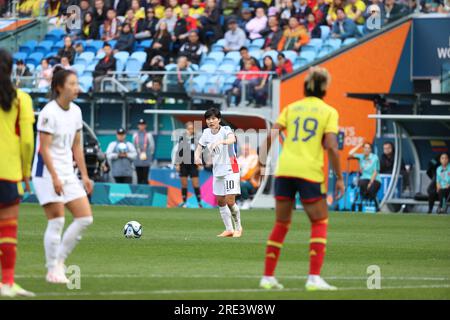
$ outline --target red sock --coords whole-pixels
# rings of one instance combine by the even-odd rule
[[[285,237],[289,229],[290,222],[285,222],[277,221],[274,227],[267,243],[266,252],[265,263],[265,267],[264,276],[273,276],[278,260],[280,253],[281,248],[282,248]]]
[[[0,220],[0,262],[2,269],[2,283],[12,285],[14,282],[14,271],[16,259],[17,232],[17,219],[6,219],[4,220]]]
[[[327,231],[328,219],[322,219],[324,220],[319,220],[312,223],[311,227],[310,250],[310,268],[309,275],[320,275],[321,269],[323,262],[325,254],[325,250],[327,239]]]

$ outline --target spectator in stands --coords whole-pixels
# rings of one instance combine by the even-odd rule
[[[158,29],[160,25],[160,24],[165,23],[167,26],[167,31],[172,35],[174,34],[174,30],[177,20],[177,16],[173,14],[173,12],[172,8],[169,7],[165,9],[165,11],[164,18],[160,19],[156,28]]]
[[[65,37],[64,38],[64,47],[58,50],[57,58],[59,61],[60,62],[62,57],[66,57],[69,59],[69,63],[72,64],[73,64],[76,53],[75,50],[72,45],[72,41],[71,37],[67,36]]]
[[[104,78],[107,77],[108,72],[112,71],[116,71],[116,60],[113,54],[111,46],[106,42],[103,47],[103,52],[104,50],[105,55],[97,64],[93,73],[94,81],[94,91],[96,92],[100,91],[101,87],[101,83]]]
[[[117,14],[117,16],[125,16],[126,13],[129,7],[128,1],[126,0],[111,0],[112,4],[112,7],[111,7]]]
[[[153,40],[151,47],[146,49],[147,55],[147,62],[151,62],[152,58],[158,55],[164,57],[166,63],[169,61],[170,51],[172,40],[171,36],[167,29],[167,23],[163,21],[159,21],[158,28]]]
[[[72,70],[72,66],[71,66],[69,58],[67,56],[63,56],[61,59],[61,63],[60,64],[63,69],[68,70]]]
[[[107,18],[104,23],[104,28],[102,40],[107,41],[113,40],[118,38],[119,34],[120,21],[117,19],[116,12],[114,9],[109,9],[107,12]]]
[[[93,13],[93,11],[88,0],[81,0],[80,3],[80,10],[81,12],[80,17],[82,21],[84,21],[84,17],[87,12]]]
[[[192,30],[197,30],[199,27],[199,23],[198,19],[192,16],[191,17],[191,13],[189,5],[185,4],[184,3],[181,7],[181,14],[179,18],[179,20],[185,19],[187,27],[187,31],[189,32]]]
[[[224,16],[227,17],[236,16],[239,14],[242,7],[242,0],[222,0],[222,11]]]
[[[344,40],[348,38],[360,37],[361,35],[354,21],[346,17],[345,12],[343,8],[338,8],[336,12],[337,12],[337,20],[333,23],[332,33],[331,37],[339,39]]]
[[[319,26],[322,25],[327,25],[327,20],[326,20],[330,6],[327,0],[317,0],[317,2],[315,6],[313,6],[313,12],[316,18],[316,21]]]
[[[167,75],[167,80],[168,84],[167,89],[171,92],[185,92],[185,85],[186,81],[188,81],[191,75],[187,73],[193,70],[187,57],[185,56],[180,56],[177,60],[177,65],[175,70],[176,74],[171,74]]]
[[[48,89],[50,86],[52,78],[53,72],[53,71],[52,67],[51,67],[48,59],[42,59],[41,62],[41,68],[38,75],[39,79],[38,86],[39,89]]]
[[[240,66],[240,70],[244,70],[245,68],[245,64],[246,62],[251,60],[254,66],[256,66],[259,70],[260,66],[259,61],[252,56],[250,54],[248,48],[244,46],[245,47],[241,47],[239,50],[241,57],[239,64]]]
[[[227,91],[227,97],[228,105],[230,105],[233,95],[235,98],[236,105],[239,105],[241,101],[242,87],[245,86],[246,95],[244,96],[244,100],[247,101],[247,104],[250,104],[249,97],[251,93],[251,89],[259,83],[259,79],[260,75],[256,72],[261,71],[255,64],[253,59],[247,59],[244,64],[244,69],[239,72],[232,86],[232,88]]]
[[[93,16],[90,12],[86,12],[85,16],[81,30],[81,38],[87,40],[95,40],[98,38],[99,34],[99,30],[98,26],[93,18]]]
[[[307,16],[307,22],[306,27],[308,31],[310,38],[316,38],[320,39],[321,37],[321,29],[319,25],[317,24],[315,15],[311,13]]]
[[[244,31],[240,28],[238,26],[237,22],[234,18],[230,18],[228,21],[228,26],[229,30],[225,33],[224,40],[225,38],[224,49],[223,47],[224,52],[234,51],[238,50],[245,45],[246,39],[246,35]]]
[[[48,0],[47,2],[46,0],[45,8],[46,16],[50,18],[51,17],[55,17],[59,15],[59,11],[61,4],[62,3],[58,0]]]
[[[157,55],[152,58],[153,59],[148,60],[148,56],[147,55],[147,60],[143,67],[144,72],[145,71],[149,71],[158,72],[165,71],[165,66],[164,59],[161,55]],[[154,88],[154,82],[158,80],[162,83],[163,75],[150,75],[145,84],[145,87],[148,89]]]
[[[218,39],[222,38],[223,33],[222,32],[222,27],[220,21],[220,15],[221,17],[220,9],[217,5],[215,0],[206,0],[206,4],[204,12],[200,20],[203,30],[204,40],[203,42],[209,45],[216,42]]]
[[[95,0],[95,6],[94,4],[95,10],[94,8],[93,18],[95,22],[96,25],[99,26],[103,24],[106,19],[106,10],[104,2],[104,0]]]
[[[134,163],[136,169],[137,179],[138,184],[148,184],[148,179],[150,175],[150,169],[155,149],[155,144],[153,136],[150,132],[147,131],[147,125],[145,119],[140,119],[138,123],[138,130],[133,136],[133,140],[134,146],[137,152],[137,157]]]
[[[174,35],[172,36],[172,40],[174,43],[174,51],[178,51],[181,46],[186,42],[189,35],[189,30],[197,30],[197,21],[193,18],[189,16],[189,7],[187,4],[183,4],[182,8],[182,12],[179,17],[176,23],[174,31]]]
[[[449,163],[449,156],[446,152],[440,155],[440,163],[441,165],[437,168],[436,173],[436,187],[438,195],[439,201],[438,213],[446,213],[447,209],[449,205],[450,197],[450,169],[448,165]]]
[[[393,170],[395,151],[393,143],[387,140],[383,145],[383,153],[380,158],[380,174],[391,174]],[[400,166],[400,173],[403,179],[403,188],[409,187],[409,170],[402,158]]]
[[[270,16],[268,20],[268,28],[267,28],[263,31],[261,33],[264,38],[264,43],[262,49],[265,51],[273,50],[277,50],[278,46],[278,44],[282,38],[283,32],[280,27],[278,18],[275,14],[275,16]]]
[[[15,73],[18,78],[22,77],[31,76],[32,76],[32,74],[27,66],[22,59],[18,59],[16,63],[16,69]]]
[[[244,30],[246,29],[246,25],[253,17],[253,9],[251,8],[244,8],[241,10],[241,14],[240,17],[238,21],[238,27]]]
[[[365,23],[365,19],[363,15],[366,10],[366,4],[361,0],[348,0],[348,3],[345,5],[344,10],[348,18],[352,20],[357,24],[359,25],[363,25]]]
[[[129,24],[131,28],[131,32],[134,34],[138,33],[139,21],[143,20],[141,19],[137,19],[132,9],[129,9],[126,14],[126,16],[123,25],[125,24]]]
[[[267,73],[261,75],[259,84],[253,87],[253,90],[251,95],[255,101],[256,107],[266,104],[269,94],[269,81],[273,75]],[[276,70],[276,66],[271,56],[268,55],[263,58],[263,67],[261,71],[272,72],[274,73]]]
[[[141,18],[138,22],[137,33],[135,34],[135,38],[140,40],[145,39],[153,38],[153,37],[156,33],[156,28],[158,24],[159,20],[155,15],[155,9],[151,7],[149,7],[146,11],[147,16],[145,20]]]
[[[268,19],[266,15],[265,14],[264,8],[260,7],[256,9],[256,13],[254,18],[249,21],[246,25],[246,30],[249,34],[249,39],[252,40],[259,38],[263,37],[262,36],[260,32],[264,30],[267,26]]]
[[[126,51],[130,53],[131,54],[133,50],[135,39],[133,33],[131,32],[131,28],[130,24],[126,23],[122,26],[122,29],[120,33],[120,35],[117,40],[117,42],[114,48],[115,53],[121,51]]]
[[[199,66],[202,55],[207,53],[207,47],[201,43],[200,44],[200,40],[199,35],[197,30],[192,30],[189,34],[188,41],[183,44],[179,51],[179,55],[183,55],[187,57],[189,61],[190,61],[194,64],[198,64]]]
[[[370,143],[361,142],[356,146],[349,152],[349,156],[355,158],[359,160],[361,174],[359,182],[360,192],[363,199],[368,199],[374,201],[376,207],[376,211],[379,211],[379,207],[377,199],[377,193],[381,185],[381,181],[379,175],[380,163],[377,155],[372,152],[372,147]],[[359,148],[363,147],[363,153],[357,154],[356,152]]]
[[[407,9],[403,5],[396,3],[395,4],[395,0],[385,0],[384,9],[384,24],[387,24],[399,19],[403,16],[407,14]]]
[[[190,10],[190,16],[196,19],[197,21],[197,25],[199,26],[201,25],[200,20],[201,16],[203,15],[204,11],[205,10],[203,6],[201,6],[201,1],[199,0],[192,0],[192,4],[189,10]]]
[[[257,154],[256,150],[252,149],[249,144],[245,144],[242,149],[242,154],[238,157],[238,161],[240,168],[240,176],[241,198],[242,202],[240,208],[246,210],[250,208],[250,195],[255,194],[260,185],[261,175],[260,176],[259,158]]]
[[[283,35],[278,45],[278,51],[291,50],[300,51],[301,47],[309,42],[309,36],[305,26],[299,24],[298,19],[292,16],[289,20],[289,26],[284,30]]]
[[[164,101],[164,99],[162,95],[161,96],[162,90],[162,80],[159,78],[154,78],[154,80],[146,83],[145,89],[153,95],[155,99],[148,99],[147,103],[156,105],[155,106],[155,108],[158,108]]]
[[[79,42],[74,45],[75,53],[75,59],[79,57],[80,57],[80,55],[84,52],[84,48],[82,44],[82,43]]]
[[[151,4],[154,10],[155,10],[155,14],[156,18],[161,19],[164,17],[165,8],[162,4],[161,6],[161,0],[151,0]]]
[[[143,7],[141,7],[140,2],[139,0],[132,0],[130,9],[132,10],[136,19],[136,20],[145,19],[145,11]]]
[[[281,20],[281,25],[284,26],[288,25],[291,17],[295,17],[296,8],[295,8],[293,0],[283,0],[281,6],[280,18]]]
[[[344,4],[344,0],[333,0],[329,8],[326,19],[328,25],[331,27],[337,19],[337,9],[339,8],[343,8]]]
[[[277,65],[276,70],[277,75],[281,77],[282,76],[289,74],[293,72],[293,62],[290,60],[286,58],[284,54],[280,52],[277,57],[278,61]]]
[[[111,142],[108,146],[106,152],[107,160],[111,167],[111,173],[113,178],[116,183],[125,183],[130,184],[132,183],[133,169],[133,162],[136,158],[137,154],[136,150],[134,146],[131,142],[126,141],[126,131],[122,128],[118,128],[116,136],[116,141]]]
[[[307,22],[307,16],[310,14],[312,14],[312,10],[308,5],[308,4],[307,0],[299,0],[294,3],[295,8],[296,6],[295,15],[299,21],[299,23],[305,25]]]
[[[181,7],[178,2],[178,0],[168,0],[168,7],[172,8],[173,14],[175,17],[179,18],[181,15]]]

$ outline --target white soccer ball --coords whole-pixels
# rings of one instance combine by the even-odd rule
[[[128,152],[128,148],[126,143],[120,142],[122,143],[119,143],[117,147],[119,152],[120,153],[124,153]]]
[[[128,221],[124,227],[123,232],[125,237],[128,238],[140,238],[142,234],[142,226],[139,222],[135,221]]]

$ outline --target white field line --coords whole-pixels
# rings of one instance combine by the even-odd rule
[[[290,292],[304,292],[305,288],[287,288],[280,290],[273,290],[269,291],[264,289],[249,288],[247,289],[204,289],[182,290],[160,290],[138,291],[121,291],[99,292],[85,292],[81,291],[57,292],[37,293],[37,297],[42,296],[91,296],[100,296],[135,295],[160,295],[181,294],[204,293],[254,293],[269,292],[275,294],[275,293]],[[372,290],[375,291],[401,289],[427,289],[446,288],[450,288],[450,284],[444,285],[427,285],[405,286],[383,286],[378,290]],[[365,291],[370,289],[362,287],[344,287],[339,289],[335,292],[344,291]],[[334,292],[329,292],[330,296]]]
[[[223,279],[227,278],[230,279],[260,279],[261,275],[226,275],[210,274],[202,275],[196,274],[192,275],[164,274],[146,274],[142,275],[138,274],[85,274],[81,273],[82,278],[148,278],[201,278],[210,279],[214,278]],[[440,276],[432,277],[426,276],[422,277],[418,276],[389,276],[385,277],[381,277],[381,280],[398,280],[427,281],[450,281],[450,277]],[[324,276],[324,278],[331,280],[367,280],[367,277],[345,276]],[[24,279],[44,278],[44,275],[15,275],[15,278]],[[297,276],[294,275],[290,276],[279,276],[278,279],[306,279],[308,276]]]

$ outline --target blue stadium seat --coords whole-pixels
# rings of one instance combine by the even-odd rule
[[[46,40],[50,40],[54,42],[59,41],[66,35],[65,31],[61,29],[53,29],[45,35],[44,39]]]
[[[125,67],[127,61],[129,57],[129,53],[125,51],[122,51],[118,52],[113,56],[117,59],[116,68],[117,71],[123,71]]]
[[[206,64],[210,63],[219,65],[222,61],[225,55],[222,51],[212,51],[214,52],[210,52],[207,57],[206,57],[202,63],[202,64]]]
[[[147,58],[147,53],[145,52],[135,52],[129,57],[135,59],[136,59],[144,64]]]
[[[32,64],[36,66],[39,65],[44,56],[45,55],[41,52],[35,52],[31,54],[30,54],[26,60],[25,59],[26,64]]]
[[[294,62],[294,69],[298,69],[305,65],[306,65],[311,61],[308,61],[308,59],[299,56],[299,58],[298,56]]]
[[[177,64],[173,63],[169,63],[171,64],[167,64],[165,67],[166,72],[167,71],[171,71],[176,70]]]
[[[265,40],[264,38],[260,38],[256,39],[251,42],[251,46],[258,46],[260,50],[264,44]]]
[[[277,56],[278,58],[278,52],[275,50],[268,50],[270,51],[266,51],[263,55],[263,59],[266,56],[271,56],[274,62],[276,63],[278,59]]]
[[[186,91],[191,92],[191,91],[196,92],[203,92],[203,89],[208,79],[208,76],[204,75],[201,75],[194,78],[190,81],[186,81],[185,85]]]
[[[209,78],[204,88],[204,93],[217,94],[221,93],[221,89],[225,81],[225,77],[223,76],[213,76]]]
[[[320,26],[321,30],[321,38],[324,42],[325,41],[329,38],[330,34],[331,31],[329,26],[320,25],[322,26]]]
[[[223,48],[225,44],[225,39],[219,39],[217,42],[212,45],[211,50],[212,51],[223,51]]]
[[[308,44],[301,47],[301,52],[304,52],[311,51],[315,53],[318,53],[320,50],[320,46],[316,46]]]
[[[90,64],[86,67],[85,72],[91,72],[91,73],[95,71],[95,66],[96,68],[97,63],[94,62]]]
[[[51,51],[51,47],[53,46],[53,42],[48,40],[43,40],[45,41],[41,41],[34,49],[34,52],[42,52],[44,55]]]
[[[24,52],[28,54],[30,54],[34,52],[34,48],[38,45],[38,42],[35,40],[30,40],[28,41],[19,47],[19,52]]]
[[[283,53],[287,59],[289,59],[293,64],[296,59],[298,55],[296,51],[290,50],[285,50],[287,51],[283,51]]]
[[[329,54],[331,51],[325,50],[321,50],[317,56],[317,59],[321,58]]]
[[[225,94],[227,90],[231,89],[233,84],[236,79],[236,76],[232,75],[234,76],[228,76],[225,80],[222,86],[222,93]]]
[[[217,67],[217,65],[209,63],[207,64],[205,64],[200,67],[200,71],[206,72],[209,73],[214,73],[216,71]]]
[[[50,50],[53,51],[57,51],[62,48],[64,47],[64,40],[60,40],[60,41],[55,42],[52,46]]]
[[[89,92],[89,91],[92,87],[93,82],[93,78],[92,76],[84,75],[80,77],[79,78],[79,83],[82,91],[85,92]]]
[[[334,48],[335,50],[339,48],[340,47],[342,42],[341,39],[328,39],[328,42],[327,40],[326,45],[328,45]]]
[[[228,60],[233,60],[235,65],[239,64],[241,57],[239,51],[231,51],[227,53],[223,61]]]
[[[74,64],[72,67],[73,70],[76,71],[78,76],[81,77],[84,72],[86,68],[87,67],[83,64]]]
[[[346,39],[342,42],[342,46],[345,46],[357,41],[357,39],[355,38],[348,38]]]
[[[141,71],[144,62],[134,58],[129,58],[126,63],[125,70],[127,72],[127,76],[132,77],[138,77],[139,75],[140,69]]]
[[[13,54],[13,60],[14,64],[19,60],[21,60],[25,61],[27,59],[28,53],[24,52],[17,52]]]
[[[117,42],[117,40],[112,40],[108,41],[108,42],[112,48],[114,48]]]
[[[323,43],[323,40],[318,38],[314,38],[310,39],[310,40],[308,44],[309,45],[316,47],[321,47]]]
[[[190,66],[193,71],[198,71],[199,69],[199,65],[197,64],[191,64]]]
[[[305,59],[309,62],[308,63],[313,61],[315,59],[316,55],[316,53],[312,51],[308,51],[304,52],[302,51],[299,56],[300,57]]]
[[[134,51],[145,51],[145,49],[149,48],[151,46],[152,42],[152,40],[144,40],[142,41],[138,44],[136,46],[136,50]]]
[[[250,56],[254,57],[256,60],[260,60],[262,57],[262,51],[259,49],[255,50],[249,50],[249,52]]]
[[[30,72],[33,74],[35,72],[36,68],[36,66],[32,64],[27,64],[27,68],[28,67]]]
[[[357,27],[361,35],[364,35],[364,26],[362,25],[358,25]]]
[[[95,58],[96,60],[100,60],[104,58],[105,56],[105,55],[104,51],[100,51],[96,54]]]
[[[56,51],[50,51],[52,52],[48,52],[45,56],[46,59],[49,59],[53,57],[57,56],[58,52]]]
[[[87,41],[85,47],[84,51],[86,51],[93,52],[95,55],[103,46],[103,44],[104,42],[100,40],[89,40],[91,41]]]
[[[88,66],[95,58],[95,54],[92,52],[84,52],[80,54],[80,56],[75,59],[75,64],[83,64],[86,66]]]
[[[236,67],[234,65],[230,64],[221,64],[217,70],[218,72],[229,73],[234,73],[236,69]]]

